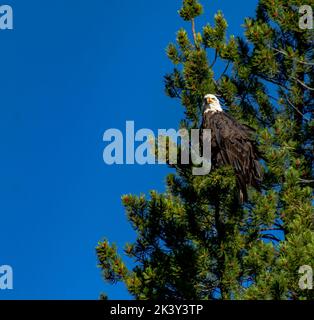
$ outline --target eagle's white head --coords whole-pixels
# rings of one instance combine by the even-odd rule
[[[209,112],[221,112],[223,111],[221,107],[220,103],[218,99],[215,95],[211,94],[206,94],[204,98],[204,113]]]

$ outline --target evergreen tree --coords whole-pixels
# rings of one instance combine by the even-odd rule
[[[261,191],[250,189],[248,202],[242,205],[238,201],[236,179],[231,167],[221,167],[204,176],[195,176],[191,174],[192,165],[175,165],[176,173],[167,176],[167,191],[161,194],[151,190],[149,196],[126,195],[122,197],[128,218],[137,234],[135,243],[127,244],[124,251],[127,256],[133,259],[135,267],[130,271],[117,252],[117,248],[106,240],[99,243],[96,249],[100,266],[105,280],[111,282],[123,281],[132,295],[138,299],[314,299],[314,290],[300,290],[298,269],[303,265],[314,266],[313,157],[314,115],[313,30],[299,28],[299,9],[303,0],[260,0],[256,10],[256,17],[245,19],[245,38],[235,37],[226,38],[227,23],[221,11],[216,14],[214,26],[209,24],[197,31],[195,19],[203,13],[203,6],[196,0],[185,0],[179,13],[182,19],[191,23],[191,30],[180,29],[177,34],[176,41],[168,46],[167,53],[174,65],[173,72],[165,76],[165,89],[168,96],[180,100],[186,112],[180,126],[189,130],[200,127],[203,97],[208,93],[217,94],[229,113],[239,121],[256,129],[256,138],[263,156],[262,163],[265,172]],[[215,66],[218,60],[226,66],[219,74]]]

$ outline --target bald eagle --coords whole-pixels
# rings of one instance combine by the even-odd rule
[[[232,166],[236,176],[237,184],[239,191],[239,198],[241,203],[247,200],[247,190],[248,186],[259,187],[262,177],[262,173],[261,166],[259,162],[260,155],[253,137],[254,133],[254,129],[246,125],[241,124],[222,110],[218,99],[215,95],[209,94],[204,97],[204,110],[202,124],[202,129],[211,129],[211,138],[212,166],[215,168],[226,165]]]

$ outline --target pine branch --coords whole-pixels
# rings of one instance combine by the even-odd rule
[[[277,49],[273,47],[271,47],[271,49],[288,57],[290,57],[287,52]],[[301,64],[312,66],[314,66],[314,63],[307,62],[295,59],[295,61]]]
[[[299,180],[301,183],[308,184],[314,183],[314,180],[311,180],[301,179]]]
[[[218,83],[220,79],[221,81],[221,79],[225,74],[227,71],[229,67],[231,62],[229,60],[227,64],[227,65],[221,75],[218,79],[217,81]]]
[[[215,50],[215,56],[212,63],[209,67],[211,70],[213,68],[217,60],[218,56],[218,53],[216,48]]]
[[[199,50],[199,48],[197,42],[197,37],[195,24],[195,20],[193,17],[191,20],[192,27],[192,31],[194,42],[195,47]]]
[[[290,77],[295,80],[300,84],[307,89],[311,91],[314,91],[314,88],[309,87],[309,86],[299,79],[293,76]]]
[[[284,96],[289,105],[293,108],[294,108],[294,110],[298,113],[307,121],[309,121],[301,112],[295,105],[294,107],[294,105],[290,100],[286,94],[284,94]]]
[[[261,238],[264,239],[268,239],[273,241],[280,242],[281,240],[275,236],[271,234],[265,234],[264,236],[263,234]]]

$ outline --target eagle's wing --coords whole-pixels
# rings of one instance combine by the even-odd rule
[[[223,112],[209,112],[204,114],[202,128],[211,129],[212,140],[211,142],[213,166],[230,165],[233,167],[236,173],[240,187],[246,189],[246,185],[251,185],[257,187],[261,178],[261,169],[258,161],[259,155],[255,142],[253,138],[254,129],[239,123],[230,116]]]

